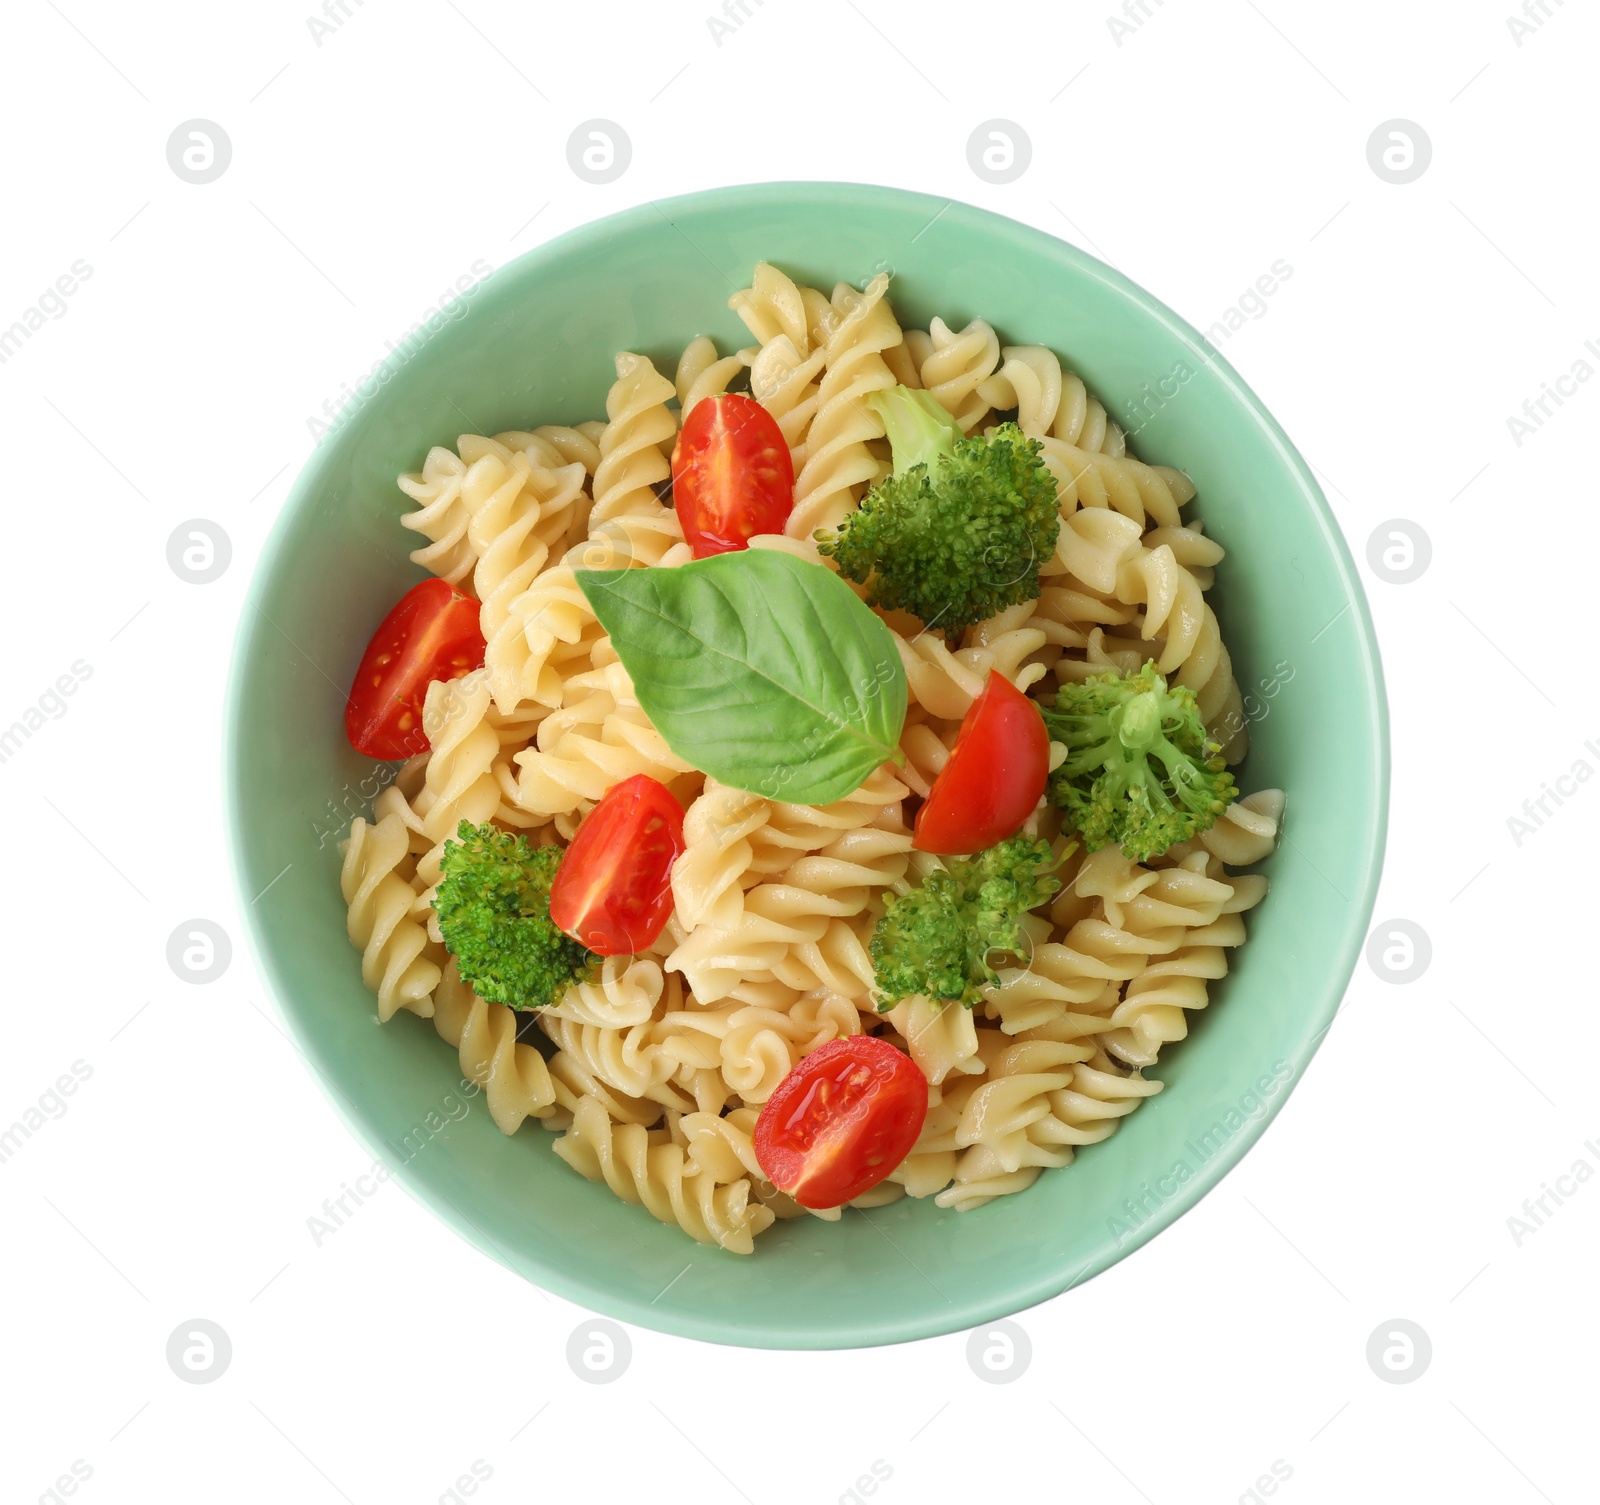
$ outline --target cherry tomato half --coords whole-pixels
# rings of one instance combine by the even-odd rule
[[[1036,807],[1048,777],[1049,737],[1038,707],[997,672],[991,671],[988,684],[964,716],[951,757],[937,776],[915,820],[914,848],[936,854],[957,855],[981,851],[1014,834]]]
[[[423,728],[422,707],[430,681],[453,679],[483,665],[486,647],[479,625],[480,603],[442,579],[431,577],[409,590],[381,623],[361,659],[347,703],[346,724],[350,742],[357,751],[374,758],[395,759],[413,756],[430,746]]]
[[[794,473],[789,449],[777,422],[756,399],[740,393],[703,398],[690,412],[675,445],[671,461],[674,503],[685,536],[696,559],[746,548],[752,535],[782,532],[793,506]]]
[[[863,1035],[832,1040],[804,1058],[781,1081],[761,1111],[753,1135],[754,1151],[764,1174],[804,1207],[820,1209],[842,1205],[876,1186],[904,1160],[921,1132],[928,1107],[928,1081],[910,1057],[883,1039]]]
[[[647,949],[659,936],[674,906],[670,882],[671,866],[684,849],[683,810],[671,791],[650,776],[640,773],[614,786],[582,821],[557,870],[550,891],[550,917],[557,927],[600,955],[630,954]]]

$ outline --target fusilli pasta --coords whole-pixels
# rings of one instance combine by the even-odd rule
[[[1023,1188],[1103,1138],[1163,1084],[1151,1073],[1223,976],[1267,880],[1245,871],[1275,849],[1285,806],[1281,790],[1241,797],[1210,828],[1141,865],[1114,847],[1082,852],[1044,801],[1022,827],[1056,852],[1061,889],[1023,923],[1026,955],[1006,954],[975,1007],[912,995],[879,1013],[870,941],[888,902],[924,880],[937,860],[913,849],[912,817],[948,763],[963,719],[995,672],[1025,693],[1146,662],[1191,690],[1231,763],[1245,756],[1247,719],[1216,616],[1206,598],[1224,552],[1185,511],[1196,490],[1184,472],[1135,459],[1122,429],[1051,349],[1006,343],[985,320],[902,331],[888,300],[888,275],[822,292],[763,262],[730,302],[755,344],[726,356],[704,335],[687,343],[670,380],[642,353],[617,354],[603,421],[537,426],[435,446],[398,485],[413,505],[399,520],[423,539],[411,558],[476,598],[486,649],[483,669],[429,686],[420,714],[429,745],[349,828],[340,876],[350,936],[382,1021],[403,1010],[430,1019],[506,1135],[531,1119],[556,1132],[555,1152],[575,1170],[702,1243],[745,1254],[773,1220],[842,1213],[804,1208],[765,1178],[752,1141],[761,1108],[800,1061],[832,1041],[872,1032],[906,1053],[928,1081],[928,1115],[911,1154],[854,1206],[874,1207],[906,1195],[965,1212]],[[820,564],[815,535],[838,524],[888,468],[884,428],[865,399],[897,383],[926,389],[970,436],[1014,414],[1057,480],[1061,526],[1037,594],[952,638],[902,613],[882,612],[906,675],[909,704],[896,761],[882,765],[845,798],[817,807],[752,794],[707,777],[677,755],[653,725],[578,581],[577,570],[679,565],[692,556],[666,490],[680,426],[698,403],[744,380],[791,448],[795,504],[785,532],[751,541]],[[603,958],[534,1019],[476,995],[445,949],[432,908],[445,844],[462,821],[521,831],[535,844],[567,841],[605,793],[636,773],[664,782],[687,809],[667,926],[645,952]]]

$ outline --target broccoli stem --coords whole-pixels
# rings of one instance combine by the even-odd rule
[[[920,464],[931,465],[939,457],[952,455],[962,434],[951,415],[927,392],[898,386],[873,392],[865,398],[867,405],[883,424],[891,446],[894,476],[898,477]]]
[[[1142,754],[1151,748],[1161,735],[1162,723],[1161,695],[1151,689],[1133,696],[1120,708],[1111,713],[1120,743],[1132,751]]]

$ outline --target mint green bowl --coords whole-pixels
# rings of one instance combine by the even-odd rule
[[[395,477],[458,436],[602,417],[615,350],[639,350],[670,366],[690,336],[709,332],[725,352],[749,341],[726,302],[762,258],[821,288],[891,268],[893,306],[906,324],[987,318],[1007,340],[1045,343],[1118,415],[1182,361],[1197,373],[1147,421],[1137,441],[1141,458],[1185,467],[1200,492],[1191,510],[1229,550],[1214,598],[1248,703],[1261,711],[1240,786],[1289,791],[1286,841],[1267,865],[1272,887],[1210,1006],[1155,1070],[1167,1088],[1068,1168],[1044,1173],[1032,1189],[965,1214],[908,1199],[866,1215],[779,1224],[745,1258],[701,1246],[569,1170],[534,1125],[506,1139],[479,1102],[406,1160],[398,1179],[465,1238],[530,1281],[613,1317],[699,1339],[773,1348],[842,1348],[931,1337],[1022,1310],[1108,1267],[1186,1211],[1237,1162],[1280,1106],[1333,1018],[1362,944],[1380,871],[1388,784],[1386,711],[1373,629],[1350,554],[1307,466],[1254,395],[1190,326],[1116,272],[1049,235],[970,206],[876,186],[799,183],[727,188],[633,209],[569,233],[498,271],[409,359],[393,358],[304,468],[263,553],[238,633],[227,718],[227,799],[237,879],[262,970],[303,1053],[372,1153],[396,1166],[459,1080],[457,1059],[428,1022],[404,1013],[381,1029],[345,934],[333,824],[362,809],[372,766],[346,744],[344,694],[371,630],[418,574]]]

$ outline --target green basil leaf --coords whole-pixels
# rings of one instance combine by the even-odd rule
[[[638,701],[675,754],[727,785],[791,803],[824,804],[847,796],[887,759],[896,758],[908,699],[903,665],[890,631],[836,574],[824,567],[777,550],[750,549],[718,555],[677,567],[575,572],[579,583],[632,679]]]

